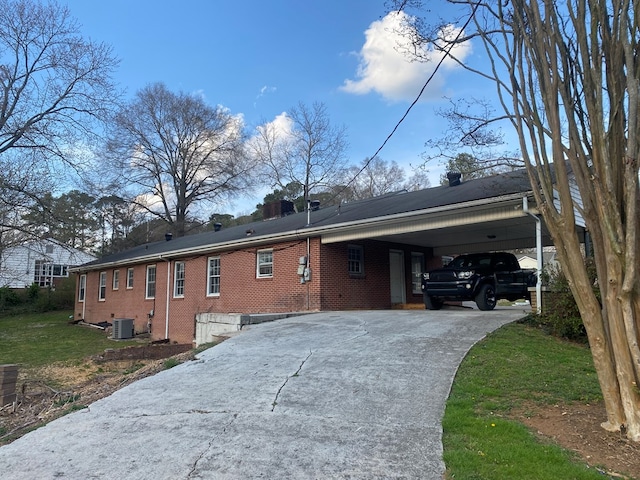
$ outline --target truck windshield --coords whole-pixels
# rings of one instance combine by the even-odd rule
[[[449,265],[450,267],[455,268],[462,268],[471,269],[476,268],[480,266],[484,266],[491,265],[491,258],[487,256],[479,255],[463,255],[455,258]]]

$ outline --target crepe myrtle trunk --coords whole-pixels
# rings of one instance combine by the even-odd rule
[[[567,278],[585,326],[607,413],[603,428],[613,431],[625,431],[629,439],[640,442],[640,351],[639,347],[640,307],[640,282],[638,271],[640,244],[638,233],[640,129],[640,26],[636,2],[625,0],[570,0],[566,2],[517,0],[490,2],[450,0],[452,4],[469,6],[467,21],[457,35],[446,37],[441,34],[455,24],[427,25],[425,19],[413,17],[406,23],[414,52],[432,52],[425,45],[440,53],[454,58],[457,64],[495,84],[498,102],[504,114],[471,115],[457,124],[467,128],[465,132],[482,130],[505,121],[516,130],[521,159],[527,169],[536,203],[554,242],[562,269]],[[488,57],[482,68],[465,64],[452,47],[477,39]],[[575,227],[582,222],[591,236],[598,283],[593,284],[587,272],[582,246]],[[396,0],[395,5],[404,12],[428,2]],[[495,149],[496,143],[485,146]]]

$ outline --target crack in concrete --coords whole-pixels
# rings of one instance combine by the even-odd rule
[[[196,472],[198,467],[199,462],[203,459],[206,454],[211,448],[214,442],[214,439],[211,439],[208,443],[207,447],[201,452],[192,464],[192,467],[188,474],[186,478],[188,479],[192,477]],[[238,417],[238,413],[235,413],[230,421],[223,427],[222,431],[224,434],[236,419]]]
[[[276,393],[272,406],[271,411],[273,412],[275,409],[279,395],[286,385],[291,378],[298,376],[304,365],[310,357],[312,355],[312,351],[310,351],[306,358],[302,360],[301,364],[297,370],[294,374],[287,377]]]
[[[359,338],[369,335],[370,332],[364,327],[366,327],[368,322],[367,321],[363,321],[357,326],[360,328],[365,332],[354,336],[347,339],[343,342],[350,342]]]

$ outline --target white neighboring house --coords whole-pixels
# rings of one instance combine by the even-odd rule
[[[524,269],[537,269],[537,259],[535,254],[518,254],[517,258],[521,268]],[[551,267],[555,268],[559,265],[556,257],[555,249],[551,250],[544,249],[543,254],[543,267]]]
[[[7,248],[0,255],[0,287],[19,288],[25,288],[35,283],[42,287],[55,285],[56,279],[69,277],[69,267],[78,266],[96,259],[97,257],[74,248],[69,247],[52,239],[41,239],[43,240],[29,242],[22,245]]]

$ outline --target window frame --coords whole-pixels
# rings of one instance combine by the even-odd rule
[[[412,290],[412,294],[422,294],[422,274],[425,268],[425,254],[421,252],[411,252],[411,268]],[[415,271],[414,267],[419,266],[419,271]],[[419,259],[418,263],[415,259]]]
[[[349,244],[347,252],[347,271],[350,276],[364,276],[364,247],[361,245]],[[358,252],[357,258],[352,257],[352,252]],[[352,267],[357,265],[358,268],[354,269]]]
[[[78,302],[83,303],[85,302],[86,296],[86,285],[87,275],[82,273],[79,277],[78,284]]]
[[[152,300],[150,299],[155,299],[156,292],[157,278],[157,265],[153,264],[153,265],[146,265],[145,288],[145,299]],[[150,274],[153,270],[153,281],[150,280]],[[151,296],[150,294],[150,287],[153,286],[153,291]]]
[[[98,287],[99,285],[98,294],[98,301],[102,301],[103,303],[106,299],[107,279],[107,271],[103,271],[99,273],[99,278]]]
[[[117,269],[113,271],[112,278],[112,290],[119,290],[119,272],[121,272]]]
[[[185,279],[186,263],[183,261],[175,261],[174,264],[174,279],[173,298],[184,298],[185,294]],[[179,273],[179,267],[181,268]]]
[[[221,263],[220,256],[216,256],[207,258],[207,288],[206,297],[220,297],[221,277]],[[217,265],[217,273],[214,271],[212,274],[212,264],[214,261]]]
[[[273,278],[274,267],[273,248],[269,249],[261,249],[256,252],[256,278],[262,279],[267,278]],[[264,273],[260,270],[264,268],[268,268],[269,273]],[[271,260],[266,261],[262,258],[268,255]]]
[[[127,267],[127,280],[126,289],[133,289],[134,271],[135,270],[133,267],[129,267],[128,269]]]

